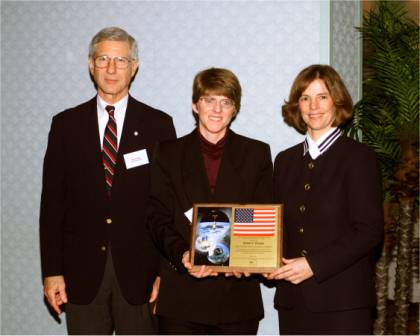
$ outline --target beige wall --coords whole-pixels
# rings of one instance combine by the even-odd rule
[[[402,3],[403,3],[407,10],[407,14],[419,24],[419,7],[420,1],[416,0],[397,0]],[[363,3],[363,10],[366,11],[370,10],[375,4],[378,1],[372,0],[364,0]]]

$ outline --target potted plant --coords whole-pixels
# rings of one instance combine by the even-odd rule
[[[418,225],[419,162],[418,157],[419,131],[419,26],[407,16],[403,5],[397,1],[377,1],[376,6],[363,17],[363,26],[357,29],[361,34],[365,50],[363,59],[364,63],[363,98],[355,105],[354,118],[347,127],[347,134],[369,145],[377,153],[383,180],[385,231],[385,238],[381,256],[377,264],[376,279],[378,300],[377,307],[378,314],[374,327],[374,334],[406,334],[410,291],[413,277],[419,278],[418,261],[418,239],[413,239],[414,228]],[[387,305],[389,280],[388,274],[392,259],[396,261],[396,272],[394,294],[395,310],[393,327],[387,330],[388,309]]]

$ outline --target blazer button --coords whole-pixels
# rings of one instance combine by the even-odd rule
[[[112,224],[112,219],[111,218],[107,218],[106,221],[107,224]]]
[[[308,183],[304,185],[304,189],[305,191],[309,191],[311,188],[310,184]]]
[[[106,251],[106,246],[102,246],[101,249],[102,251]]]
[[[304,257],[307,255],[307,251],[304,249],[302,250],[301,251],[301,256]]]
[[[309,169],[313,169],[315,166],[313,162],[309,162],[311,163],[308,163],[308,167]]]
[[[305,205],[301,205],[299,208],[299,211],[302,213],[306,211],[306,209]]]

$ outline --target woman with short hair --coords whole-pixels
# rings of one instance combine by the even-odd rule
[[[230,130],[230,124],[239,111],[241,99],[241,87],[237,78],[229,69],[211,68],[200,72],[195,76],[193,85],[192,108],[198,126],[189,134],[176,140],[161,143],[155,152],[151,180],[151,206],[149,226],[153,240],[166,259],[162,263],[160,291],[157,304],[160,332],[164,334],[257,334],[259,321],[263,316],[263,307],[258,279],[253,276],[237,278],[214,273],[210,267],[204,265],[198,272],[192,272],[189,257],[189,245],[191,234],[191,223],[187,215],[194,203],[270,203],[272,199],[272,164],[269,146],[262,142],[242,136]]]

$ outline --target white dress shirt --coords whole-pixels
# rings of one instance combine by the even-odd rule
[[[113,104],[109,104],[102,99],[98,94],[97,96],[97,114],[99,130],[99,134],[101,146],[102,151],[103,139],[105,130],[109,117],[109,115],[105,108],[107,105],[111,105],[115,107],[115,111],[114,114],[116,122],[117,128],[117,143],[119,147],[123,126],[126,112],[128,101],[128,95],[123,98],[117,102]]]

